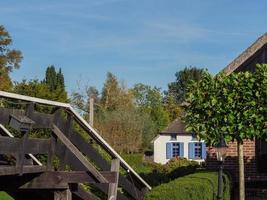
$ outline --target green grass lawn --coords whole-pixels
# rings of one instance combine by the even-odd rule
[[[151,172],[152,171],[152,167],[147,164],[143,161],[143,154],[139,153],[140,154],[123,154],[122,156],[129,165],[138,173],[142,173],[147,174]]]
[[[13,200],[13,198],[12,198],[4,192],[0,192],[0,200]]]

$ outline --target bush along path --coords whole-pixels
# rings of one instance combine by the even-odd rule
[[[141,177],[145,180],[152,186],[157,186],[161,184],[166,183],[179,177],[181,177],[195,172],[200,166],[197,162],[188,160],[183,158],[175,158],[171,160],[167,163],[163,165],[151,162],[149,162],[143,161],[143,155],[141,154],[127,154],[123,156],[128,163],[139,173]]]
[[[216,199],[217,187],[217,178],[218,174],[217,172],[213,172],[201,171],[182,177],[176,179],[167,183],[162,184],[152,189],[152,191],[148,192],[145,197],[145,200],[156,200],[154,199],[161,200],[211,200]],[[223,200],[230,200],[231,192],[230,180],[229,180],[228,176],[224,174],[223,179],[224,184],[223,185]]]

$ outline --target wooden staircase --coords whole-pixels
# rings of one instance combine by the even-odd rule
[[[0,99],[2,103],[0,109],[0,190],[5,191],[17,200],[28,200],[35,199],[46,200],[50,199],[57,200],[72,200],[70,199],[85,200],[106,199],[111,200],[142,199],[145,192],[151,188],[106,142],[69,104],[60,103],[31,97],[4,92],[0,91]],[[30,129],[34,131],[42,131],[46,133],[46,137],[42,138],[34,138],[30,137]],[[14,133],[5,127],[14,127],[20,131],[15,133],[21,137],[14,137]],[[27,122],[31,122],[27,131]],[[44,159],[37,159],[38,156]]]

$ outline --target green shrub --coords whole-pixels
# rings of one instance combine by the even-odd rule
[[[165,183],[182,176],[195,172],[199,165],[198,163],[194,161],[190,161],[184,158],[174,158],[164,165],[152,162],[147,162],[143,160],[143,154],[124,154],[123,157],[127,162],[136,172],[140,174],[142,178],[148,182],[151,186],[156,186]]]
[[[196,172],[198,173],[191,174],[174,180],[156,187],[151,190],[153,191],[148,192],[145,197],[145,200],[156,200],[154,199],[161,200],[211,200],[215,199],[217,190],[217,172]],[[224,175],[223,179],[224,181],[224,185],[223,200],[230,200],[230,182],[228,176]]]
[[[152,186],[156,186],[165,183],[182,176],[195,172],[199,165],[197,162],[188,160],[186,159],[176,158],[169,161],[169,162],[164,165],[153,163],[149,163],[146,165],[150,165],[151,169],[152,169],[151,173],[143,174],[141,172],[141,176]]]

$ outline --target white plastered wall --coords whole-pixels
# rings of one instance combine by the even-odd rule
[[[176,138],[176,140],[171,140],[171,136],[169,135],[159,135],[155,140],[153,146],[154,144],[154,162],[164,164],[168,162],[169,160],[170,159],[166,159],[166,143],[169,142],[183,142],[184,144],[184,157],[188,159],[188,144],[189,142],[193,142],[192,139],[193,138],[192,135],[178,135]],[[200,162],[205,161],[203,160],[194,160]],[[201,142],[203,142],[202,140]]]

